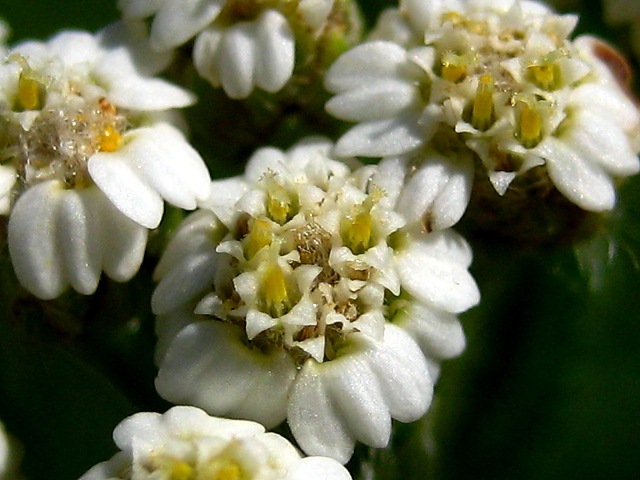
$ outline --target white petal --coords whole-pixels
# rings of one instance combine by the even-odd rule
[[[336,410],[327,391],[326,379],[322,374],[322,367],[326,364],[320,364],[312,360],[308,360],[299,373],[293,386],[290,397],[287,415],[287,421],[298,444],[307,455],[318,455],[332,457],[344,465],[352,455],[356,441],[353,435],[346,426],[343,419]]]
[[[324,457],[307,457],[301,459],[292,465],[288,470],[283,480],[351,480],[351,476],[346,468],[339,463],[332,459]]]
[[[125,215],[137,223],[147,228],[153,229],[159,225],[163,212],[163,202],[157,192],[144,181],[140,177],[133,169],[129,157],[123,148],[115,152],[94,154],[89,160],[88,169],[92,179],[118,209]]]
[[[577,151],[561,140],[553,137],[549,137],[535,148],[545,160],[550,177],[556,187],[563,195],[583,209],[591,211],[603,211],[612,209],[615,204],[615,191],[612,180],[608,174],[585,158]]]
[[[289,389],[295,375],[295,366],[287,355],[281,352],[267,356],[246,347],[242,341],[243,331],[235,326],[212,321],[204,321],[188,325],[174,339],[162,361],[156,382],[156,387],[161,396],[169,401],[196,405],[215,415],[246,418],[257,421],[271,428],[284,420]]]
[[[473,161],[469,159],[448,159],[436,154],[426,157],[408,180],[398,202],[397,210],[404,215],[408,222],[424,222],[433,230],[439,230],[453,226],[463,215],[469,202],[474,173]]]
[[[418,89],[415,85],[404,80],[388,79],[365,84],[335,96],[328,101],[325,107],[330,114],[344,120],[353,121],[367,121],[384,119],[397,114],[406,109],[420,107],[422,103]]]
[[[637,153],[632,150],[626,136],[622,130],[609,119],[589,110],[583,110],[576,113],[575,123],[562,134],[562,139],[570,143],[579,154],[591,163],[601,167],[612,175],[627,176],[638,173],[640,166]]]
[[[194,298],[197,294],[202,293],[207,286],[211,284],[215,275],[216,260],[218,256],[213,248],[204,244],[200,251],[193,251],[182,259],[177,265],[162,278],[153,293],[151,300],[151,307],[154,314],[159,315],[175,309],[185,304]]]
[[[8,231],[8,244],[13,266],[18,279],[23,286],[36,296],[42,299],[51,299],[61,294],[67,286],[62,258],[58,250],[56,234],[58,213],[63,198],[64,192],[62,185],[55,181],[50,181],[33,186],[23,193],[14,206],[9,220]]]
[[[417,302],[413,302],[408,308],[405,315],[401,315],[400,318],[394,319],[394,323],[409,333],[417,342],[425,355],[437,359],[446,359],[455,357],[461,354],[466,345],[464,333],[461,325],[456,316],[450,313],[430,308]]]
[[[17,179],[17,173],[14,166],[6,165],[0,165],[0,215],[6,215],[9,213],[11,205],[11,193]]]
[[[257,20],[257,29],[255,82],[261,88],[269,92],[276,92],[282,88],[292,75],[295,61],[295,51],[294,36],[285,17],[277,11],[269,9],[263,12]]]
[[[426,412],[430,404],[433,393],[433,381],[428,370],[428,366],[423,354],[414,340],[398,326],[389,323],[385,325],[384,341],[377,343],[375,347],[365,353],[371,368],[377,377],[385,403],[392,417],[403,422],[409,422],[417,420]]]
[[[218,63],[217,57],[219,49],[219,44],[224,32],[220,28],[211,27],[201,32],[196,38],[193,49],[193,61],[197,70],[200,75],[211,83],[214,87],[218,87],[220,83]]]
[[[221,1],[201,0],[185,0],[178,2],[163,2],[162,6],[153,21],[150,40],[153,48],[159,50],[166,50],[182,44],[194,36],[216,18],[222,6]]]
[[[376,83],[386,79],[404,79],[404,69],[407,63],[407,51],[392,42],[376,41],[359,45],[340,56],[327,71],[325,79],[325,87],[330,91],[338,93],[361,87],[371,83]]]
[[[143,260],[148,234],[148,230],[126,216],[114,206],[108,198],[101,193],[100,197],[101,205],[101,223],[102,267],[107,275],[114,280],[122,282],[127,281],[137,272]]]
[[[113,63],[107,64],[96,73],[97,80],[103,82],[109,92],[109,99],[115,106],[136,110],[157,111],[188,106],[194,104],[196,99],[194,95],[180,87],[158,78],[146,78],[136,75],[121,75],[118,71],[118,65]]]
[[[454,250],[452,258],[443,254],[435,248],[429,238],[439,232],[435,232],[428,235],[424,241],[413,243],[397,255],[398,272],[403,286],[408,292],[424,302],[448,312],[457,313],[464,311],[477,304],[479,300],[479,291],[474,281],[464,264],[456,262]]]
[[[77,65],[84,63],[91,63],[95,62],[97,57],[100,57],[105,51],[98,47],[97,39],[90,33],[78,31],[62,31],[50,39],[47,43],[49,50],[49,55],[59,55],[67,66]]]
[[[581,85],[571,92],[570,103],[577,106],[582,109],[594,111],[603,118],[617,122],[627,133],[638,128],[639,118],[638,110],[631,100],[618,90],[609,85],[603,85],[590,82]]]
[[[227,29],[220,40],[218,56],[218,67],[221,84],[229,97],[236,99],[246,98],[252,91],[254,86],[254,76],[256,64],[256,48],[255,27],[254,23],[243,22]]]
[[[153,276],[155,281],[159,281],[177,267],[184,259],[193,255],[199,255],[208,250],[214,251],[216,247],[216,240],[221,234],[224,228],[217,219],[213,212],[202,209],[194,212],[185,218],[174,232],[162,255],[161,259],[155,269]]]
[[[234,227],[233,223],[238,212],[236,204],[246,192],[248,188],[247,184],[242,177],[236,177],[223,180],[216,180],[211,183],[209,196],[202,206],[211,209],[224,225],[231,229]]]
[[[189,210],[195,209],[199,201],[205,200],[208,196],[210,191],[210,179],[208,171],[204,162],[199,155],[176,129],[167,125],[158,125],[153,127],[143,128],[134,131],[125,139],[128,143],[117,153],[127,157],[141,177],[158,192],[163,199],[178,207]]]
[[[366,357],[358,352],[351,354],[323,363],[318,374],[323,376],[327,391],[335,408],[348,428],[357,439],[370,446],[377,448],[385,447],[389,440],[391,429],[391,419],[388,409],[385,404],[377,377],[372,372]],[[309,419],[309,421],[323,421],[320,419]],[[324,441],[332,442],[330,438]]]
[[[102,194],[97,188],[93,187],[82,190],[66,190],[62,196],[59,208],[58,224],[56,228],[58,248],[64,262],[65,271],[69,281],[74,289],[83,294],[87,295],[94,292],[100,279],[102,260],[101,215],[99,198]]]
[[[374,157],[399,155],[416,149],[428,140],[429,134],[424,128],[418,125],[418,119],[416,115],[409,114],[404,116],[388,119],[366,122],[354,126],[337,141],[335,152],[337,156],[355,156],[360,155]]]

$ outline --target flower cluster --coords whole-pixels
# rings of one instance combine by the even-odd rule
[[[450,169],[456,173],[463,169],[470,180],[474,168],[468,165],[478,158],[497,192],[503,195],[515,177],[540,166],[555,187],[567,198],[585,210],[598,211],[611,209],[615,202],[615,179],[637,173],[639,168],[637,154],[640,149],[640,114],[598,54],[603,44],[591,37],[568,38],[578,21],[575,15],[557,15],[541,4],[525,0],[434,2],[404,0],[399,7],[383,15],[371,41],[358,46],[341,56],[326,74],[326,87],[336,94],[325,106],[336,117],[359,123],[338,140],[338,155],[399,156],[414,169],[429,165],[434,158],[457,156]],[[458,196],[454,201],[461,202],[469,196]]]
[[[131,280],[143,261],[149,231],[160,227],[165,202],[184,210],[195,210],[176,228],[155,269],[151,308],[156,317],[156,390],[164,399],[179,405],[162,414],[139,413],[123,421],[113,434],[120,453],[89,470],[80,480],[196,479],[241,480],[350,479],[345,467],[359,442],[378,449],[388,445],[394,420],[412,423],[428,411],[442,361],[462,354],[466,340],[458,316],[479,303],[480,292],[469,270],[473,255],[469,244],[452,229],[484,192],[508,204],[508,192],[525,177],[563,200],[562,209],[598,212],[614,208],[616,182],[639,171],[640,112],[612,65],[628,67],[611,47],[591,37],[570,38],[578,19],[529,0],[405,0],[382,13],[367,41],[345,52],[359,38],[359,15],[354,0],[118,0],[125,19],[96,33],[65,31],[44,42],[30,41],[6,48],[7,28],[0,21],[0,215],[7,216],[8,249],[19,282],[40,299],[53,299],[70,287],[83,294],[94,294],[103,271],[115,281]],[[287,150],[259,145],[240,176],[212,181],[206,164],[184,135],[179,109],[195,104],[194,94],[157,76],[163,72],[175,79],[187,65],[232,99],[247,99],[256,88],[265,91],[251,98],[246,111],[282,115],[266,128],[275,144],[294,145]],[[309,105],[319,105],[319,98],[333,117],[353,123],[337,141],[319,135],[323,123]],[[279,138],[277,133],[310,119],[317,136]],[[264,431],[285,422],[305,457],[283,437]],[[4,468],[6,444],[0,427],[0,477]],[[242,104],[217,94],[224,111]],[[374,165],[361,163],[356,156],[380,158]],[[345,124],[334,121],[324,132],[335,132]],[[307,93],[314,101],[291,101]],[[202,117],[199,134],[211,127]]]
[[[192,479],[247,480],[348,480],[352,477],[338,462],[324,457],[302,457],[292,444],[279,435],[265,432],[262,426],[254,422],[211,417],[201,410],[194,407],[174,407],[163,414],[151,413],[138,413],[122,421],[114,430],[114,440],[121,451],[109,460],[95,466],[82,476],[80,480],[185,480]]]
[[[298,56],[298,63],[304,65],[318,60],[314,45],[325,41],[340,32],[339,38],[358,37],[359,17],[351,2],[343,0],[198,0],[185,3],[180,1],[149,2],[144,0],[119,0],[118,4],[126,18],[140,19],[153,16],[150,37],[152,47],[160,52],[178,47],[195,37],[193,48],[193,62],[199,74],[214,86],[222,86],[227,95],[233,98],[244,98],[251,94],[255,87],[273,93],[282,89],[292,77]]]
[[[141,25],[126,28],[118,23],[94,36],[83,32],[62,32],[47,42],[26,42],[11,49],[0,66],[0,213],[10,215],[8,236],[12,262],[20,282],[35,295],[44,299],[56,297],[69,285],[85,295],[94,292],[103,269],[113,280],[129,280],[139,268],[145,248],[148,229],[156,228],[161,220],[164,200],[184,209],[193,209],[208,195],[209,175],[204,162],[174,125],[172,109],[192,104],[194,97],[185,90],[149,75],[166,65],[171,57],[152,53],[144,46]],[[127,48],[127,41],[136,41],[137,49]]]
[[[357,439],[376,448],[388,444],[392,418],[410,422],[422,416],[428,407],[439,360],[460,354],[465,342],[456,314],[476,304],[480,295],[467,269],[472,257],[466,242],[449,230],[430,232],[420,216],[413,215],[411,201],[419,191],[403,184],[402,171],[392,164],[376,167],[332,160],[331,141],[309,137],[285,152],[272,148],[259,149],[250,160],[243,177],[214,182],[207,208],[192,215],[179,229],[156,270],[159,284],[151,301],[154,312],[160,316],[157,391],[169,401],[198,405],[213,414],[253,419],[272,427],[287,419],[295,439],[307,453],[325,455],[347,462]],[[188,314],[194,304],[196,316]]]

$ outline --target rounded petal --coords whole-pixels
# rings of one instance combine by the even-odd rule
[[[455,235],[451,235],[446,231],[438,231],[425,236],[419,241],[415,241],[397,254],[396,261],[403,288],[420,300],[439,309],[453,313],[458,313],[466,310],[478,303],[480,296],[477,286],[467,269],[466,260],[468,256]]]
[[[63,292],[67,285],[62,255],[59,254],[57,236],[57,221],[65,190],[61,184],[55,181],[49,181],[31,187],[23,193],[14,206],[9,220],[8,231],[8,245],[13,267],[20,283],[28,290],[36,296],[42,299],[50,299],[54,298]]]
[[[201,321],[187,326],[173,340],[162,361],[156,381],[156,388],[162,397],[175,403],[184,403],[199,406],[211,414],[255,420],[268,427],[273,427],[285,419],[288,393],[296,371],[292,361],[285,353],[275,353],[269,356],[247,348],[242,341],[242,330],[235,326],[214,322]]]
[[[403,80],[389,79],[365,84],[335,96],[328,101],[325,107],[330,114],[341,119],[351,121],[367,121],[384,119],[421,104],[419,90],[413,84]]]
[[[101,194],[99,198],[101,205],[101,214],[100,221],[101,231],[100,235],[102,250],[102,267],[107,275],[115,281],[123,282],[131,279],[139,269],[143,259],[147,241],[148,230],[126,216],[115,207],[107,197]]]
[[[216,18],[222,7],[222,2],[218,0],[214,1],[208,0],[184,0],[180,2],[164,2],[153,20],[150,39],[152,47],[157,50],[166,50],[181,45],[194,36]]]
[[[375,157],[399,155],[414,150],[424,144],[428,139],[428,135],[425,136],[424,127],[419,126],[417,115],[408,114],[392,118],[360,123],[349,130],[339,139],[336,145],[335,153],[340,156],[366,156]]]
[[[72,287],[79,292],[86,295],[93,293],[97,287],[101,272],[102,252],[100,201],[97,197],[103,194],[95,187],[82,190],[65,190],[60,201],[56,230],[59,253],[63,259],[66,274]]]
[[[255,81],[254,77],[256,68],[257,48],[255,34],[255,27],[254,23],[243,22],[228,29],[223,35],[219,45],[218,58],[218,69],[221,83],[228,96],[235,99],[245,98],[252,92]]]
[[[88,167],[92,179],[116,207],[120,211],[132,220],[146,228],[153,229],[159,225],[163,212],[163,203],[159,194],[135,172],[126,151],[122,149],[115,152],[94,154],[89,160]]]
[[[404,80],[404,70],[407,63],[407,51],[401,47],[391,42],[381,41],[376,41],[360,45],[348,51],[339,57],[328,70],[325,77],[325,86],[330,92],[338,93],[355,89],[368,84],[381,82],[383,80]]]
[[[580,152],[571,147],[561,140],[553,137],[549,137],[535,148],[545,160],[550,177],[556,187],[563,195],[583,209],[591,211],[604,211],[612,209],[615,204],[615,189],[611,177],[601,168],[583,157]]]
[[[295,59],[295,39],[286,19],[283,15],[274,10],[265,10],[257,20],[256,40],[256,58],[255,83],[261,88],[269,92],[275,92],[281,89],[290,78],[293,72]]]

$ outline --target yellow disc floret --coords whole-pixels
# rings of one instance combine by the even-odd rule
[[[525,148],[532,148],[540,142],[542,135],[542,120],[541,116],[537,110],[526,102],[522,102],[522,107],[520,113],[519,131],[517,137],[518,135],[520,141]]]
[[[275,318],[284,315],[291,307],[291,303],[287,286],[285,274],[280,266],[275,263],[267,267],[262,279],[262,295],[264,308],[265,312]]]
[[[270,220],[266,218],[257,218],[252,220],[249,225],[249,233],[243,238],[243,248],[246,260],[251,260],[263,247],[270,245],[273,239],[272,224]]]
[[[493,97],[494,89],[492,76],[488,74],[484,74],[479,79],[475,97],[472,108],[471,123],[477,130],[486,130],[492,125],[493,121],[494,108]]]

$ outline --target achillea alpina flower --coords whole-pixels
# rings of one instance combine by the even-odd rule
[[[0,67],[0,212],[10,214],[8,235],[10,253],[18,279],[32,293],[43,299],[56,298],[69,284],[84,295],[95,291],[102,269],[114,280],[127,281],[138,269],[144,252],[148,230],[157,227],[162,217],[164,200],[184,209],[194,209],[208,194],[210,178],[203,161],[178,130],[170,124],[170,109],[192,104],[192,94],[148,74],[164,65],[169,59],[154,53],[131,49],[117,43],[126,33],[121,25],[114,25],[95,36],[80,32],[62,32],[46,43],[26,42],[12,49]],[[145,59],[141,66],[133,60]]]
[[[378,167],[333,161],[329,156],[333,144],[323,139],[307,139],[285,153],[273,148],[259,149],[249,162],[244,177],[214,182],[207,208],[193,214],[181,225],[159,264],[156,274],[159,284],[152,298],[153,311],[158,315],[157,390],[169,401],[196,405],[213,414],[256,420],[271,428],[286,419],[301,448],[309,454],[326,455],[345,463],[351,456],[356,440],[380,448],[388,443],[392,418],[405,422],[419,419],[429,406],[438,361],[461,353],[465,338],[455,315],[473,306],[480,297],[468,270],[472,252],[462,238],[447,230],[430,233],[422,215],[416,215],[410,200],[420,182],[404,186],[404,171],[391,163]]]
[[[143,0],[118,0],[125,18],[142,18],[153,16],[150,41],[153,48],[162,51],[174,48],[195,37],[193,56],[197,71],[214,86],[222,86],[230,98],[246,98],[256,87],[272,93],[281,90],[293,75],[297,55],[303,59],[303,63],[309,63],[308,51],[316,41],[336,29],[347,29],[346,36],[358,23],[357,16],[350,2],[327,0],[304,0],[293,2],[285,0],[198,0],[187,3],[174,0],[159,2],[150,2]],[[307,53],[301,55],[300,50]]]
[[[639,168],[637,153],[640,148],[640,118],[637,108],[620,87],[611,73],[594,52],[598,44],[590,37],[568,38],[578,19],[572,15],[557,15],[541,4],[524,0],[433,2],[410,0],[401,2],[400,9],[387,12],[371,41],[344,53],[327,72],[326,87],[337,95],[327,103],[326,109],[337,117],[359,123],[338,140],[336,152],[343,156],[360,155],[379,157],[410,155],[413,169],[429,164],[434,151],[441,157],[459,159],[461,151],[480,160],[494,188],[500,195],[504,194],[515,177],[537,167],[543,168],[557,190],[582,209],[596,211],[611,209],[615,202],[615,179],[635,174]]]
[[[302,457],[293,445],[280,435],[266,432],[262,426],[254,422],[211,417],[196,407],[174,407],[163,414],[146,412],[136,414],[122,421],[114,431],[114,441],[121,451],[109,460],[95,466],[82,476],[80,480],[177,480],[200,479],[235,480],[347,480],[351,478],[347,470],[334,460],[322,457]]]

